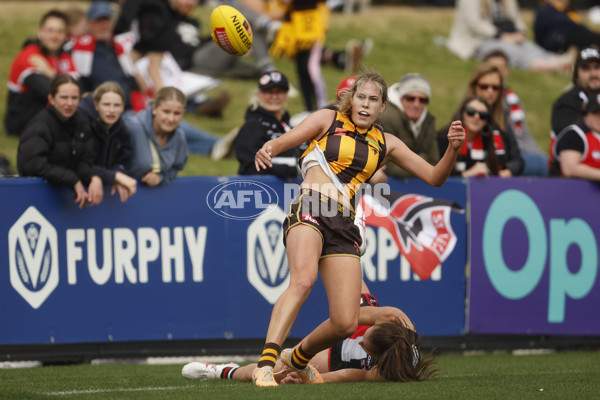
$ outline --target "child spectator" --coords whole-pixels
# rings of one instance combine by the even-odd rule
[[[103,189],[102,182],[93,167],[95,157],[93,140],[89,120],[77,110],[80,98],[80,89],[76,80],[70,75],[62,74],[57,76],[50,82],[48,100],[50,105],[38,113],[27,126],[21,135],[18,150],[17,163],[19,174],[23,176],[34,176],[41,177],[52,183],[72,188],[75,196],[75,201],[81,208],[87,205],[93,205],[100,204],[103,198]],[[87,192],[84,185],[89,185]]]

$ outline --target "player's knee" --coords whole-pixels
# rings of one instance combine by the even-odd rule
[[[333,325],[336,335],[341,339],[347,338],[355,332],[358,327],[358,320],[355,318],[351,318],[333,319],[332,317],[331,321]]]
[[[309,277],[297,277],[290,281],[289,289],[293,291],[296,295],[300,297],[305,298],[309,295],[311,291],[315,281]]]

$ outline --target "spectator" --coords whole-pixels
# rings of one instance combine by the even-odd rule
[[[548,155],[544,154],[536,141],[531,134],[525,116],[525,112],[520,100],[516,93],[508,85],[507,80],[510,74],[510,68],[507,57],[504,53],[498,51],[489,54],[484,61],[489,64],[497,66],[502,74],[504,81],[505,94],[503,103],[507,128],[512,130],[516,139],[519,150],[524,161],[524,167],[522,175],[527,176],[547,176]]]
[[[560,57],[543,49],[526,37],[526,27],[519,13],[517,0],[457,0],[456,4],[454,24],[447,43],[448,49],[460,58],[466,59],[474,57],[482,59],[489,53],[500,49],[508,56],[511,67],[530,69],[536,71],[550,71],[565,72],[570,63],[568,56]]]
[[[535,41],[543,48],[554,53],[563,53],[569,50],[570,46],[575,46],[578,50],[592,46],[600,46],[600,34],[592,31],[582,24],[581,18],[577,13],[573,11],[570,0],[541,0],[541,4],[536,13],[534,24]]]
[[[9,91],[5,121],[7,132],[12,135],[20,135],[28,122],[39,112],[45,108],[48,100],[50,81],[58,74],[69,74],[78,79],[78,75],[70,55],[62,49],[67,37],[67,18],[64,13],[56,10],[50,10],[41,17],[37,40],[27,40],[23,48],[14,60],[10,70],[8,86]]]
[[[435,118],[429,111],[427,107],[431,97],[431,88],[429,83],[422,75],[415,73],[410,73],[403,76],[400,81],[390,86],[388,96],[389,102],[380,119],[385,131],[399,138],[414,152],[434,166],[440,158],[436,136],[435,123]],[[386,170],[387,175],[402,178],[414,176],[393,163],[388,163]]]
[[[552,150],[553,158],[550,170],[550,175],[591,180],[596,181],[600,181],[600,155],[598,151],[600,148],[600,139],[598,133],[600,130],[600,92],[592,92],[587,95],[588,100],[584,107],[584,116],[578,120],[575,124],[570,125],[560,132],[556,139]]]
[[[136,79],[136,74],[130,58],[121,45],[114,38],[112,34],[113,28],[113,13],[108,3],[104,1],[95,1],[90,7],[87,14],[89,29],[89,35],[85,35],[78,40],[73,49],[73,59],[78,70],[83,75],[82,80],[85,90],[92,91],[106,81],[116,81],[124,90],[126,102],[126,110],[140,111],[146,108],[146,97],[141,93],[140,85],[143,89],[143,79]],[[231,139],[227,137],[220,138],[193,125],[183,119],[179,125],[184,131],[189,150],[197,154],[210,155],[215,159],[220,159],[226,156],[231,148]]]
[[[501,173],[507,163],[507,158],[510,154],[502,147],[501,132],[493,128],[491,108],[483,97],[475,96],[468,96],[463,101],[457,113],[453,116],[453,120],[458,119],[462,120],[467,133],[467,137],[459,151],[452,174],[464,177],[507,176]],[[439,134],[439,148],[449,145],[445,135]]]
[[[491,111],[491,119],[493,130],[498,131],[499,135],[494,138],[500,141],[497,143],[498,151],[503,151],[507,153],[504,159],[503,169],[499,171],[500,176],[504,177],[521,175],[524,167],[524,162],[513,132],[508,122],[504,107],[505,97],[505,88],[503,75],[496,66],[486,63],[482,63],[476,67],[470,79],[466,93],[466,97],[475,95],[484,98],[489,106]]]
[[[134,66],[129,56],[118,42],[114,40],[112,31],[114,24],[112,20],[114,14],[107,1],[95,1],[90,6],[86,14],[89,34],[82,35],[76,42],[73,49],[73,60],[80,74],[84,91],[92,92],[106,81],[113,81],[119,84],[126,95],[125,108],[139,111],[145,108],[145,99],[139,89],[138,83],[142,83],[141,79],[136,80]]]
[[[76,203],[81,208],[87,205],[93,205],[100,204],[103,198],[103,188],[101,179],[93,169],[93,165],[95,157],[93,140],[89,120],[77,109],[80,98],[80,89],[77,81],[71,75],[59,74],[50,82],[48,100],[50,105],[38,113],[26,127],[21,136],[18,149],[17,165],[20,176],[35,176],[44,178],[52,183],[73,188]],[[87,192],[84,185],[89,185]]]
[[[178,172],[183,169],[187,161],[188,150],[184,132],[179,126],[185,111],[186,98],[181,91],[172,87],[163,87],[156,95],[153,103],[149,105],[146,109],[135,115],[125,117],[125,124],[131,135],[133,154],[130,165],[128,169],[133,176],[141,178],[141,181],[149,186],[165,185],[173,181],[176,177]]]
[[[240,163],[238,174],[243,175],[268,174],[277,176],[281,178],[292,178],[298,176],[297,162],[300,155],[297,147],[288,150],[271,159],[274,168],[257,172],[254,158],[256,153],[267,141],[276,139],[291,129],[289,122],[289,114],[285,108],[289,86],[286,76],[278,71],[272,71],[263,73],[258,82],[258,90],[254,97],[253,101],[246,111],[245,122],[241,128],[234,142],[234,146],[237,158]]]
[[[118,191],[120,199],[123,203],[136,192],[137,181],[126,174],[126,168],[132,155],[132,149],[129,134],[121,118],[123,112],[125,108],[125,95],[123,89],[115,82],[107,81],[101,85],[94,91],[93,95],[87,96],[79,103],[79,107],[90,120],[93,135],[96,158],[94,164],[94,169],[105,185],[111,186],[111,195]]]
[[[587,48],[580,51],[574,65],[572,82],[573,86],[556,100],[553,106],[552,113],[552,130],[551,134],[552,138],[563,130],[567,126],[575,122],[581,115],[583,104],[587,102],[587,91],[593,91],[600,90],[600,51],[595,48]]]
[[[85,11],[80,8],[76,6],[70,7],[64,12],[68,19],[67,36],[68,43],[65,47],[70,51],[77,40],[77,39],[87,33],[87,26],[86,15]]]
[[[587,93],[600,90],[600,51],[595,48],[587,48],[580,51],[574,65],[572,82],[573,86],[565,92],[554,102],[551,115],[550,152],[548,167],[550,169],[554,161],[554,146],[557,135],[568,126],[574,123],[580,118],[585,105],[588,100]]]
[[[257,78],[261,71],[253,65],[244,62],[242,58],[228,54],[221,49],[210,38],[201,38],[199,23],[195,18],[191,17],[191,13],[198,4],[198,0],[142,0],[137,8],[136,15],[139,39],[134,46],[134,60],[139,56],[148,55],[150,61],[149,72],[155,83],[155,88],[161,88],[161,79],[158,72],[163,53],[169,51],[182,69],[214,76],[237,78]]]

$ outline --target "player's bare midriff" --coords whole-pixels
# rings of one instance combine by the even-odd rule
[[[342,194],[331,180],[325,173],[319,165],[314,165],[307,170],[306,175],[300,187],[314,190],[335,200],[354,212],[354,209],[347,198]]]

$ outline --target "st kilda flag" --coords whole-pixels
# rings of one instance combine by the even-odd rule
[[[370,194],[361,195],[360,203],[363,209],[366,225],[386,229],[392,236],[400,252],[409,262],[413,271],[423,280],[428,279],[435,268],[443,262],[454,249],[457,239],[450,222],[450,211],[465,212],[459,205],[453,202],[415,194],[407,194],[395,192],[382,196],[389,203],[389,208]]]

